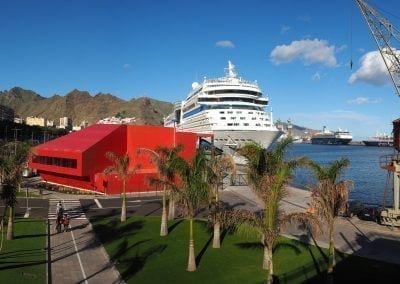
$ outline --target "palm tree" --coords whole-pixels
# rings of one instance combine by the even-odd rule
[[[259,234],[264,249],[263,260],[263,268],[268,271],[267,283],[272,283],[274,274],[273,257],[273,251],[277,243],[277,239],[282,229],[287,222],[296,221],[301,222],[309,228],[315,229],[316,220],[310,214],[299,212],[285,215],[280,208],[281,201],[287,193],[285,188],[292,176],[293,170],[304,162],[304,158],[300,158],[295,160],[285,161],[284,156],[286,150],[291,143],[291,139],[284,139],[269,151],[260,145],[255,143],[248,144],[241,148],[238,152],[248,160],[247,167],[248,181],[252,190],[262,201],[264,205],[261,212],[252,212],[244,210],[237,211],[229,216],[232,218],[229,222],[241,224],[240,228],[243,229],[253,231]]]
[[[0,171],[2,175],[2,187],[1,198],[6,205],[5,210],[9,209],[7,236],[7,240],[12,240],[14,237],[14,209],[17,201],[16,196],[16,191],[20,188],[22,181],[22,172],[32,152],[31,146],[28,143],[15,142],[6,144],[1,148],[0,159]]]
[[[231,155],[224,153],[225,154],[214,156],[216,155],[212,155],[209,161],[208,171],[208,179],[212,190],[214,201],[215,210],[214,215],[214,225],[213,244],[213,248],[220,248],[220,234],[221,224],[219,189],[220,184],[222,184],[224,178],[227,174],[227,172],[231,172],[232,176],[236,176],[236,165]]]
[[[136,153],[147,153],[151,156],[151,160],[157,167],[160,177],[158,178],[149,178],[149,182],[154,185],[161,186],[163,187],[163,202],[161,224],[160,232],[160,236],[168,236],[167,211],[167,189],[169,188],[171,193],[171,190],[174,186],[174,182],[177,168],[182,159],[179,157],[179,153],[183,150],[183,145],[178,145],[177,147],[171,148],[163,147],[159,147],[154,151],[150,149],[144,148],[139,148]]]
[[[353,183],[348,180],[340,180],[341,174],[343,173],[344,169],[350,166],[350,161],[345,158],[340,158],[325,166],[322,166],[313,161],[309,161],[308,165],[316,177],[316,185],[312,187],[312,200],[311,205],[317,215],[326,222],[327,228],[329,231],[329,253],[328,274],[331,274],[336,263],[335,254],[334,237],[334,226],[336,218],[338,215],[339,211],[344,209],[348,200],[348,193]]]
[[[194,218],[201,204],[206,203],[209,199],[209,185],[206,179],[207,173],[207,164],[206,157],[203,151],[199,150],[193,158],[190,164],[183,159],[178,171],[180,177],[182,189],[174,189],[178,205],[181,206],[184,215],[189,221],[189,253],[187,271],[191,272],[196,271],[196,267],[194,247],[194,231],[193,226]]]
[[[121,222],[126,222],[126,184],[129,179],[131,175],[135,174],[139,166],[137,164],[133,169],[129,169],[130,161],[129,154],[127,153],[122,156],[118,156],[113,152],[106,152],[106,156],[113,164],[105,169],[104,172],[106,175],[112,173],[116,173],[123,182],[122,189],[122,195],[121,218]]]

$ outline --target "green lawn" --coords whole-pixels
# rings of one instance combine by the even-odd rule
[[[122,226],[117,218],[107,218],[99,220],[92,220],[93,226],[111,258],[117,261],[117,267],[125,281],[129,283],[262,283],[266,276],[266,272],[261,269],[262,259],[262,250],[256,237],[245,236],[238,234],[227,234],[223,240],[221,249],[212,249],[212,235],[203,222],[199,221],[195,224],[195,251],[197,258],[198,270],[192,273],[186,272],[188,254],[187,250],[188,242],[188,223],[183,220],[176,220],[169,224],[170,233],[167,237],[159,238],[160,217],[131,217]],[[324,283],[327,251],[314,246],[310,246],[290,239],[281,238],[278,247],[274,256],[275,270],[279,283]],[[360,283],[377,283],[384,279],[396,279],[400,274],[400,266],[370,260],[352,256],[346,256],[338,254],[338,262],[334,277],[336,283]]]
[[[4,233],[0,238],[4,238],[2,249],[0,252],[0,283],[46,283],[46,252],[44,249],[46,245],[46,224],[44,220],[24,219],[15,219],[14,231],[15,233],[15,239],[11,241],[6,241],[6,226]]]

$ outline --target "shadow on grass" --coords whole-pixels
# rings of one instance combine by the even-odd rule
[[[170,233],[180,224],[185,220],[183,219],[179,219],[181,220],[178,220],[173,224],[168,227],[168,233]]]
[[[47,235],[47,234],[29,234],[25,235],[18,235],[14,236],[15,241],[17,239],[31,238],[40,237],[48,236]]]
[[[227,229],[223,229],[221,234],[220,235],[220,245],[222,246],[227,234],[228,234],[228,230]]]
[[[24,267],[28,267],[32,266],[41,265],[47,263],[47,261],[46,260],[36,261],[30,261],[22,260],[20,261],[1,262],[0,263],[0,271],[5,270],[14,269]],[[4,264],[8,264],[9,265],[4,265]]]
[[[140,230],[143,228],[143,221],[139,220],[134,221],[130,222],[121,223],[120,219],[115,218],[111,218],[107,223],[101,223],[96,221],[100,220],[98,219],[93,223],[93,227],[96,233],[99,237],[101,242],[104,244],[111,242],[117,237],[120,238],[130,235],[136,234]]]
[[[238,247],[238,248],[252,250],[261,250],[263,249],[263,245],[259,242],[241,242],[243,243],[238,243],[234,245]]]
[[[212,234],[206,243],[203,247],[202,249],[196,257],[195,262],[196,260],[196,265],[199,266],[200,264],[200,262],[203,256],[213,239],[213,235]]]
[[[14,251],[4,252],[0,254],[0,265],[4,263],[11,263],[15,261],[9,261],[16,258],[26,259],[27,257],[40,256],[44,255],[44,251],[41,249],[31,249],[29,250],[22,250]]]
[[[124,280],[128,280],[131,278],[143,268],[146,262],[150,257],[155,256],[160,254],[164,251],[167,246],[165,245],[158,245],[151,247],[140,253],[138,253],[134,256],[121,259],[117,265],[120,271],[121,275]]]

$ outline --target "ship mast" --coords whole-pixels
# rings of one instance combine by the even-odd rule
[[[226,77],[231,78],[237,78],[237,72],[236,72],[234,64],[229,60],[228,61],[228,68],[225,68],[226,73]]]

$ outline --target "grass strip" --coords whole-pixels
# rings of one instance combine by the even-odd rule
[[[5,224],[3,236],[4,238],[2,250],[0,252],[0,283],[46,283],[46,253],[45,249],[46,243],[46,224],[44,220],[28,219],[15,219],[14,228],[14,240],[8,241],[6,239],[6,226]]]
[[[263,283],[266,278],[266,271],[261,269],[263,250],[259,243],[259,238],[255,236],[246,236],[236,233],[224,234],[221,249],[212,249],[212,232],[203,221],[195,221],[195,248],[197,267],[197,272],[186,272],[188,253],[188,224],[186,220],[178,219],[169,223],[169,235],[165,237],[159,237],[160,223],[160,217],[131,217],[125,223],[121,223],[118,218],[107,217],[103,219],[92,220],[93,226],[110,257],[116,264],[117,268],[127,283]],[[274,268],[278,283],[326,283],[327,250],[293,240],[281,237],[278,245],[274,254]],[[338,253],[334,277],[334,283],[380,283],[382,279],[397,279],[400,269],[398,265]]]

